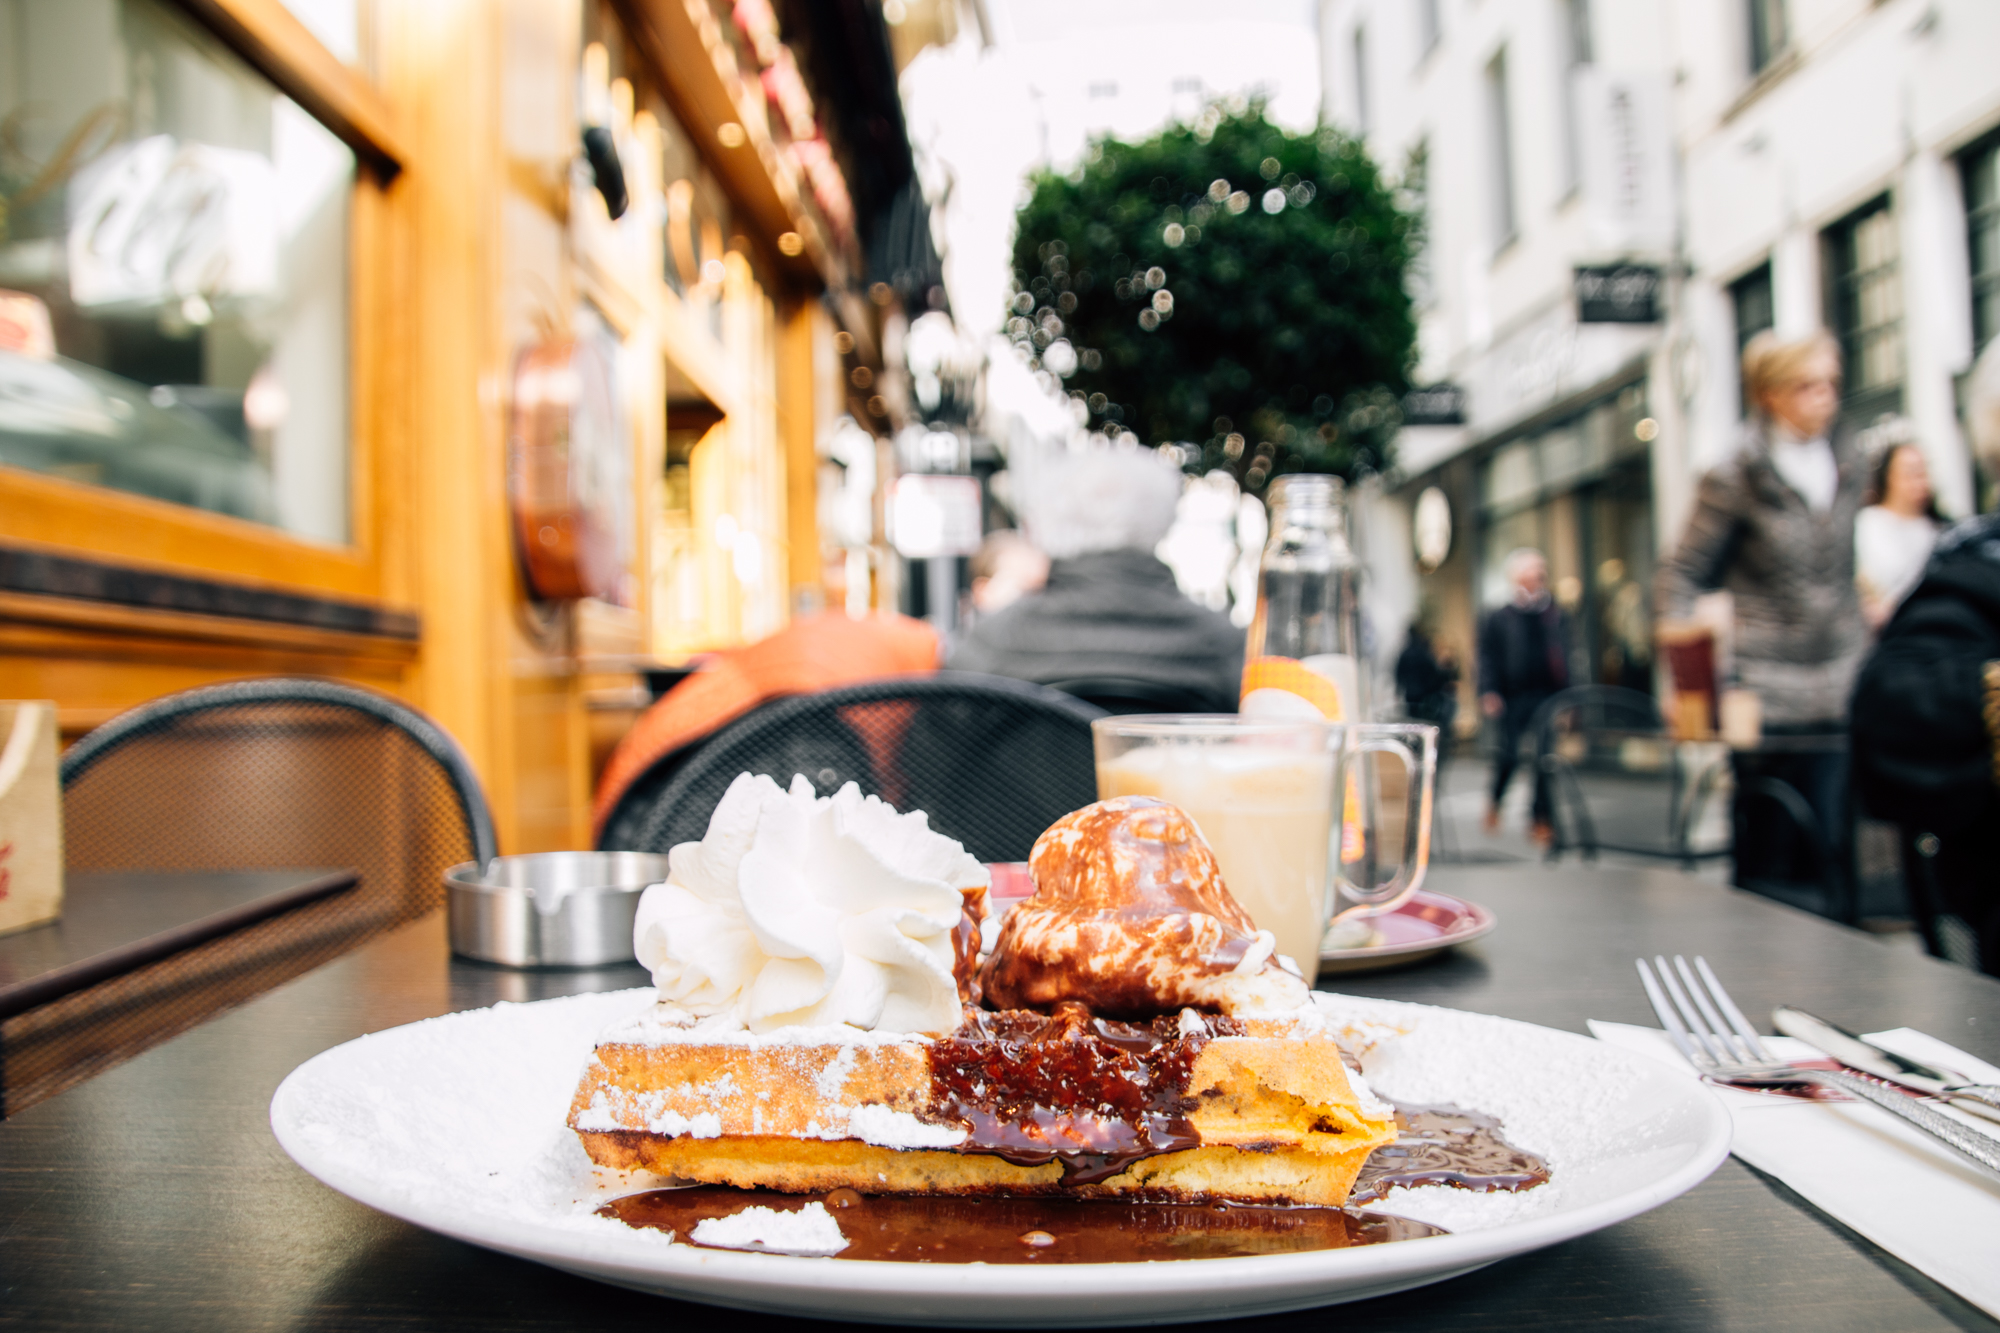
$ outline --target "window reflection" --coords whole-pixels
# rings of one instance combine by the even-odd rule
[[[340,544],[348,538],[348,212],[355,162],[348,148],[200,27],[154,0],[0,0],[0,451],[0,462],[277,526],[304,537]]]

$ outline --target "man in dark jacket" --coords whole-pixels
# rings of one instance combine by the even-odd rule
[[[2000,515],[1982,515],[1959,524],[1942,536],[1921,583],[1894,615],[1860,673],[1851,707],[1850,732],[1857,790],[1867,808],[1901,826],[1911,902],[1932,951],[2000,976]]]
[[[1113,711],[1233,711],[1243,670],[1245,634],[1224,615],[1197,604],[1179,592],[1174,573],[1152,553],[1173,523],[1183,481],[1178,468],[1152,451],[1112,446],[1061,454],[1042,466],[1020,496],[1029,536],[1051,559],[1044,588],[978,619],[948,653],[947,668],[1001,675],[1060,687],[1116,706]]]
[[[1514,591],[1511,602],[1489,613],[1479,629],[1479,683],[1482,711],[1499,724],[1499,745],[1495,755],[1490,802],[1484,823],[1489,833],[1499,829],[1501,804],[1518,764],[1520,744],[1540,706],[1569,683],[1570,623],[1548,592],[1546,558],[1533,548],[1519,548],[1506,557],[1506,570]],[[1546,848],[1553,840],[1553,813],[1549,785],[1537,754],[1533,777],[1532,835],[1537,844]]]

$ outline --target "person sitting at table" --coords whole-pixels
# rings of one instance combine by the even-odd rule
[[[1245,637],[1224,615],[1198,605],[1180,592],[1172,572],[1153,552],[1173,522],[1182,484],[1180,469],[1151,450],[1113,444],[1056,456],[1037,477],[1036,491],[1020,496],[1026,535],[1050,560],[1045,586],[974,622],[946,659],[946,668],[1007,676],[1043,684],[1090,682],[1106,689],[1123,683],[1159,702],[1158,710],[1233,710],[1240,684]]]
[[[1826,332],[1785,341],[1767,331],[1752,339],[1742,354],[1743,382],[1754,411],[1735,453],[1702,477],[1681,541],[1656,573],[1657,639],[1668,647],[1707,637],[1710,631],[1692,618],[1697,596],[1721,588],[1733,594],[1735,676],[1758,699],[1764,736],[1792,738],[1789,754],[1735,750],[1737,834],[1733,882],[1740,886],[1807,883],[1842,840],[1846,821],[1846,759],[1837,742],[1845,729],[1846,704],[1866,640],[1854,569],[1854,536],[1865,472],[1847,433],[1836,426],[1842,380],[1839,347]],[[1760,779],[1785,782],[1802,796],[1819,826],[1821,847],[1807,846]],[[1819,746],[1795,738],[1824,738]]]

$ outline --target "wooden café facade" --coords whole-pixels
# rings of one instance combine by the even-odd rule
[[[855,560],[822,550],[814,515],[826,438],[843,415],[879,437],[900,400],[879,349],[899,318],[895,292],[866,272],[858,220],[909,172],[886,37],[870,5],[773,6],[754,0],[0,0],[0,698],[54,699],[65,742],[132,705],[190,686],[270,673],[338,678],[398,696],[442,723],[473,761],[507,852],[586,846],[593,770],[645,698],[643,671],[771,633],[797,608],[869,603],[840,586]],[[813,74],[838,70],[834,100],[816,99]]]

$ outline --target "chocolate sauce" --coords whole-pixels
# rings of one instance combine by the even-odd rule
[[[1215,1258],[1347,1248],[1445,1234],[1440,1228],[1404,1219],[1331,1208],[901,1195],[861,1197],[846,1189],[821,1197],[704,1186],[652,1191],[618,1198],[599,1208],[598,1213],[636,1228],[666,1229],[685,1242],[702,1219],[728,1216],[754,1206],[789,1212],[822,1198],[848,1242],[837,1259],[937,1263],[1060,1264]]]
[[[1202,1141],[1187,1115],[1196,1106],[1187,1086],[1197,1056],[1213,1035],[1240,1035],[1241,1023],[1210,1014],[1184,1035],[1178,1014],[1140,1025],[1096,1017],[1080,1003],[1063,1002],[1048,1016],[1022,1011],[996,1012],[967,1008],[965,1026],[932,1046],[933,1122],[962,1125],[969,1135],[959,1152],[991,1154],[1017,1165],[1036,1166],[1059,1160],[1067,1183],[1086,1184],[1109,1179],[1144,1157],[1196,1147]]]
[[[1395,1114],[1400,1133],[1396,1142],[1378,1149],[1365,1162],[1349,1196],[1349,1204],[1372,1202],[1398,1186],[1445,1184],[1478,1192],[1521,1191],[1546,1183],[1550,1176],[1546,1161],[1512,1146],[1501,1135],[1501,1122],[1493,1116],[1449,1106],[1398,1105]]]

